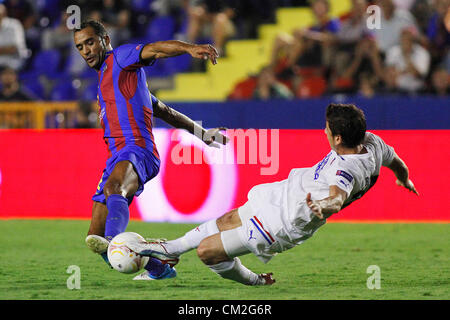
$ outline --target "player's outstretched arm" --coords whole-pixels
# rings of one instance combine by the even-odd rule
[[[174,40],[170,40],[166,41],[162,41],[151,43],[145,45],[141,52],[141,60],[146,61],[152,61],[156,59],[172,57],[188,53],[194,58],[202,59],[206,60],[210,59],[213,64],[217,64],[218,52],[212,45],[208,44],[200,45],[187,43],[182,41]]]
[[[395,154],[394,158],[391,163],[387,167],[394,172],[395,175],[397,179],[396,182],[397,185],[404,187],[417,195],[419,195],[419,194],[415,187],[413,183],[409,178],[409,170],[404,161],[396,154]]]
[[[311,200],[311,193],[307,193],[306,202],[308,206],[312,211],[314,215],[321,219],[326,218],[340,211],[347,197],[347,193],[345,191],[334,185],[330,186],[330,196],[326,198],[319,200]]]
[[[159,118],[175,128],[184,129],[190,133],[196,136],[200,139],[206,144],[212,147],[220,147],[218,143],[225,145],[230,139],[219,132],[227,129],[223,127],[210,129],[208,130],[204,129],[200,124],[194,121],[185,115],[171,108],[162,102],[158,100],[158,103],[154,105],[154,116]]]

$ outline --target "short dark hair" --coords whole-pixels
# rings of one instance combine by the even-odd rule
[[[331,103],[326,110],[326,120],[333,136],[340,135],[343,141],[343,146],[350,148],[356,147],[363,142],[366,130],[366,119],[363,111],[352,104],[335,104]]]
[[[108,33],[105,27],[100,21],[94,20],[88,20],[86,21],[85,21],[80,24],[80,28],[76,28],[74,29],[74,33],[82,30],[88,27],[91,27],[96,35],[102,38],[108,35]]]

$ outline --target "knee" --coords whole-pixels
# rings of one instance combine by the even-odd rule
[[[115,179],[108,179],[108,180],[105,184],[103,191],[106,198],[113,194],[119,194],[123,195],[123,188],[122,184],[119,180]]]
[[[201,241],[198,247],[197,248],[197,254],[199,258],[204,264],[209,265],[213,265],[217,263],[218,263],[216,257],[214,249],[208,242],[206,239],[202,241]]]

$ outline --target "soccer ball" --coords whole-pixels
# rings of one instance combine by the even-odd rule
[[[135,273],[142,269],[146,265],[149,260],[149,257],[141,256],[127,247],[126,243],[129,241],[134,241],[138,240],[146,241],[143,237],[136,233],[132,232],[124,232],[115,236],[111,241],[108,247],[107,253],[108,259],[112,267],[116,270],[122,273],[130,274]]]

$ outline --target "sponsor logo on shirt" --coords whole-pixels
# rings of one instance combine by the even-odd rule
[[[341,176],[350,182],[352,182],[353,178],[350,174],[342,170],[337,170],[336,174],[337,176]]]

